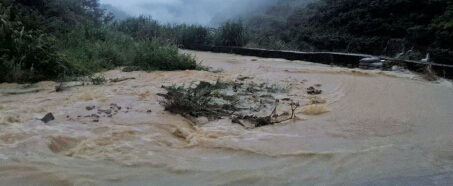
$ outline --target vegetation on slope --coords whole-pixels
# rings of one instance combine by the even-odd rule
[[[354,52],[378,55],[388,55],[392,57],[398,53],[405,52],[405,58],[419,60],[423,58],[429,52],[433,61],[440,63],[452,64],[451,60],[453,47],[452,39],[453,35],[452,24],[453,2],[446,0],[432,0],[426,1],[396,0],[322,0],[296,10],[288,19],[274,19],[273,25],[267,28],[260,28],[253,31],[258,39],[273,37],[278,41],[290,44],[294,48],[301,50]],[[255,25],[261,25],[270,21],[263,21],[258,18],[254,18],[248,21]],[[273,44],[257,40],[256,42],[267,47]]]
[[[394,57],[398,56],[403,59],[422,60],[430,53],[430,61],[446,64],[452,64],[453,52],[453,2],[448,0],[433,0],[423,1],[401,0],[278,0],[257,11],[249,12],[249,16],[241,16],[244,20],[248,41],[247,46],[280,50],[287,49],[307,51],[332,51],[361,53]]]
[[[157,33],[156,27],[159,31],[166,30],[176,30],[171,26],[161,26],[155,21],[144,17],[128,19],[119,23],[112,23],[113,16],[101,9],[98,0],[37,0],[33,1],[21,0],[0,0],[0,82],[34,82],[44,80],[57,80],[69,76],[81,76],[86,75],[120,66],[133,66],[137,70],[175,70],[196,69],[197,65],[195,59],[190,56],[178,53],[176,42],[167,41],[164,45],[165,37],[177,41],[178,35],[164,35],[168,32]]]

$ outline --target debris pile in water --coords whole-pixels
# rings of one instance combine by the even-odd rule
[[[85,110],[88,111],[88,114],[84,116],[80,115],[79,114],[76,118],[78,119],[73,118],[69,115],[68,114],[66,118],[70,121],[80,120],[83,119],[88,120],[91,122],[99,122],[101,118],[111,118],[122,110],[122,107],[115,103],[111,103],[108,108],[103,109],[102,105],[97,107],[94,105],[89,105],[85,107]],[[123,109],[123,113],[128,113],[131,108],[127,106],[127,109]],[[153,112],[150,110],[148,110],[148,114],[149,113]]]
[[[172,86],[167,87],[163,86],[168,92],[165,94],[157,94],[165,99],[159,102],[166,108],[164,109],[175,114],[180,114],[187,117],[189,116],[194,117],[206,117],[212,120],[215,119],[220,119],[223,117],[228,116],[235,112],[238,108],[236,107],[237,99],[234,95],[229,96],[229,95],[219,93],[221,90],[232,86],[231,84],[218,81],[214,84],[202,81],[196,87]],[[220,99],[223,103],[218,103]]]
[[[211,120],[221,119],[225,117],[230,117],[233,123],[239,124],[247,128],[251,128],[264,126],[282,122],[289,119],[281,120],[275,112],[280,100],[275,98],[279,94],[288,93],[291,89],[290,85],[282,85],[262,83],[261,84],[249,83],[244,82],[244,80],[253,78],[247,77],[238,77],[236,82],[223,82],[218,79],[216,83],[211,83],[203,81],[199,82],[195,85],[185,86],[162,86],[168,93],[158,95],[165,99],[160,100],[160,104],[164,106],[165,110],[175,114],[179,114],[193,120],[200,117],[205,117]],[[291,119],[295,117],[294,112],[300,105],[293,102],[290,98],[286,98],[281,101],[291,102],[290,104],[293,113],[284,115]]]

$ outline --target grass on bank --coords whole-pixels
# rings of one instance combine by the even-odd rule
[[[0,57],[0,82],[35,82],[45,80],[54,80],[61,79],[62,76],[68,77],[86,76],[98,72],[115,68],[121,66],[133,66],[137,70],[149,71],[158,70],[178,70],[197,69],[197,64],[195,59],[189,54],[179,54],[178,49],[176,45],[167,45],[163,46],[153,39],[135,40],[132,37],[120,32],[112,31],[107,28],[76,30],[68,33],[59,39],[49,35],[42,34],[32,31],[23,31],[19,23],[10,23],[0,22],[0,37],[2,37],[0,48],[2,54]]]

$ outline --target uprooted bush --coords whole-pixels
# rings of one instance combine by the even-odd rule
[[[215,85],[207,82],[200,82],[200,84],[193,88],[186,88],[183,86],[175,87],[177,86],[163,87],[167,90],[167,94],[158,94],[166,99],[160,101],[165,108],[165,110],[169,111],[175,114],[180,114],[184,116],[200,117],[202,116],[207,117],[211,119],[219,119],[222,117],[231,115],[237,109],[234,103],[233,98],[231,103],[220,104],[213,101],[214,96],[213,92],[222,88],[228,85],[222,83],[218,81]]]
[[[279,115],[275,113],[278,100],[274,98],[274,95],[286,93],[289,88],[277,88],[282,86],[277,85],[257,84],[252,83],[247,85],[242,82],[223,82],[217,79],[217,82],[212,84],[207,82],[200,82],[195,86],[192,85],[187,87],[183,86],[162,86],[167,90],[167,94],[159,94],[163,99],[159,101],[165,108],[165,110],[175,114],[179,114],[190,119],[201,117],[206,117],[211,120],[220,119],[224,117],[231,117],[233,122],[241,125],[245,127],[259,127],[279,123],[291,119],[295,117],[294,112],[300,104],[292,102],[287,104],[291,106],[293,112],[290,117],[282,120],[278,119]],[[286,101],[290,101],[289,97]]]

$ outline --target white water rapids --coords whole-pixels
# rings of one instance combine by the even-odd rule
[[[135,77],[129,80],[116,83],[75,87],[63,92],[55,92],[56,82],[41,82],[25,88],[39,92],[13,95],[8,93],[25,90],[21,84],[0,84],[0,186],[27,185],[129,185],[133,186],[156,185],[338,185],[453,185],[453,87],[449,81],[427,82],[415,75],[341,68],[303,62],[188,51],[183,51],[193,54],[206,65],[216,68],[221,68],[226,71],[218,74],[201,71],[143,72],[124,72],[113,70],[102,73],[108,78]],[[215,82],[217,78],[234,81],[239,76],[248,76],[254,78],[246,81],[291,84],[292,89],[286,96],[301,102],[302,106],[295,115],[299,118],[285,123],[253,129],[247,129],[231,122],[228,118],[197,126],[182,117],[167,113],[159,103],[160,98],[156,93],[165,93],[161,85],[184,84],[199,81]],[[122,107],[110,117],[106,114],[101,114],[98,122],[90,116],[100,109],[108,109],[112,103]],[[324,91],[316,97],[307,95],[306,88],[317,85]],[[50,112],[54,114],[55,120],[45,124],[37,119]],[[326,104],[312,105],[313,99],[324,100]],[[95,110],[87,110],[86,106],[95,105]],[[279,113],[289,108],[280,107]]]

